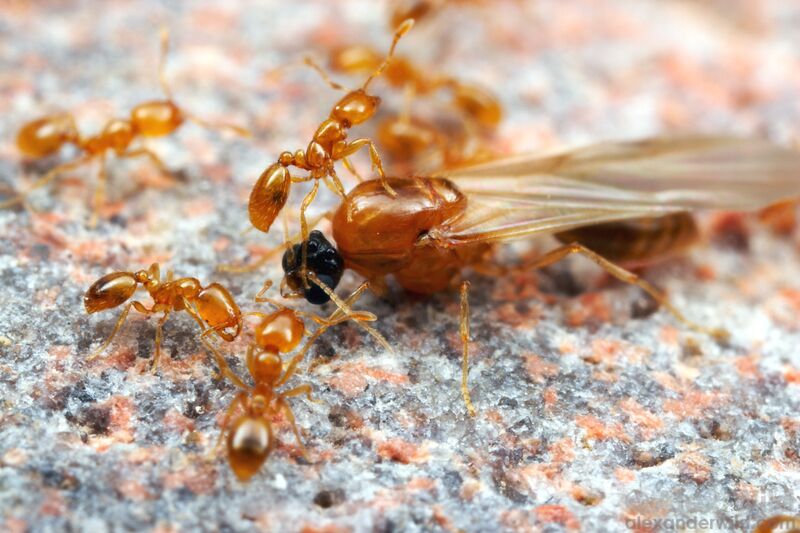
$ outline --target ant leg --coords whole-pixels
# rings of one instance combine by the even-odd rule
[[[95,228],[98,222],[101,208],[105,203],[106,195],[107,173],[105,154],[99,156],[100,162],[100,167],[97,174],[97,183],[95,187],[92,208],[92,215],[90,219],[89,226],[91,228]]]
[[[468,380],[469,364],[469,339],[470,335],[469,326],[469,305],[468,296],[470,285],[469,281],[465,281],[461,284],[460,293],[461,298],[460,327],[460,334],[463,346],[462,367],[461,392],[469,415],[474,417],[476,413],[473,405],[471,399],[467,384]]]
[[[349,319],[352,320],[374,338],[390,353],[394,353],[393,349],[386,339],[375,329],[365,323],[367,321],[372,321],[376,320],[375,314],[360,311],[354,312],[350,307],[350,303],[366,289],[359,286],[356,292],[345,301],[342,300],[312,272],[308,272],[308,278],[312,281],[324,291],[337,306],[338,310],[343,316],[338,318],[335,311],[328,320],[323,321],[321,327],[310,336],[304,347],[291,361],[289,366],[298,364],[304,357],[313,342],[317,338],[329,327]]]
[[[183,116],[190,121],[204,128],[212,130],[230,130],[235,134],[242,137],[248,138],[252,137],[252,133],[248,128],[235,124],[223,122],[214,122],[203,119],[191,114],[189,114],[184,110],[182,110]]]
[[[334,183],[330,176],[326,176],[326,177],[322,179],[323,182],[328,189],[335,194],[340,196],[345,200],[345,196],[342,196],[343,191],[337,187],[342,184],[340,182],[338,185]]]
[[[302,441],[299,430],[297,427],[293,412],[291,408],[284,398],[283,394],[277,398],[276,402],[282,412],[290,424],[304,458],[308,459],[308,454],[305,446]]]
[[[163,317],[158,321],[156,329],[155,350],[153,359],[151,367],[151,372],[154,373],[157,371],[160,360],[161,352],[162,333],[163,325],[169,317],[169,311],[163,311]]]
[[[328,177],[331,183],[329,183],[327,179],[325,182],[332,191],[341,197],[343,203],[347,209],[347,220],[352,222],[353,210],[353,206],[349,201],[343,185],[341,181],[332,166]],[[363,181],[356,171],[354,167],[350,169],[360,181]],[[350,162],[347,158],[343,158],[343,161],[346,161],[345,166],[350,165]]]
[[[159,172],[164,176],[174,180],[174,177],[165,164],[157,154],[150,149],[145,147],[141,147],[136,149],[127,151],[119,155],[119,157],[129,159],[143,156],[148,158],[151,164],[158,169]]]
[[[336,82],[331,80],[329,76],[321,66],[320,67],[312,57],[306,56],[303,61],[306,66],[310,67],[314,70],[321,76],[322,80],[334,90],[343,91],[348,90],[344,86]]]
[[[78,167],[86,163],[94,157],[93,155],[87,155],[66,163],[59,164],[33,183],[26,191],[10,199],[0,202],[0,209],[8,207],[20,203],[25,203],[27,195],[36,189],[43,187],[53,180],[60,174],[64,172]]]
[[[264,283],[259,291],[254,298],[254,303],[271,303],[274,305],[276,305],[271,298],[263,296],[272,286],[273,282],[268,279]]]
[[[210,329],[203,332],[200,337],[201,341],[208,351],[210,351],[219,369],[220,374],[224,377],[226,377],[237,387],[241,389],[247,389],[247,387],[243,381],[233,372],[221,352],[214,347],[209,340],[205,338],[207,333],[214,330]]]
[[[212,354],[219,369],[220,375],[229,379],[239,388],[247,388],[242,381],[232,370],[223,356],[211,343],[207,338],[212,333],[218,333],[218,329],[212,328],[206,329],[206,325],[195,308],[191,304],[185,296],[183,300],[184,307],[188,314],[196,321],[203,331],[200,335],[200,339],[203,344]]]
[[[375,145],[370,139],[360,138],[347,143],[334,145],[332,156],[334,160],[339,160],[344,158],[353,154],[365,146],[368,147],[373,170],[377,172],[384,188],[391,197],[396,197],[397,194],[388,183],[383,167],[382,161]]]
[[[356,178],[358,182],[363,182],[364,178],[360,175],[349,159],[347,157],[343,157],[342,160],[343,164],[348,171]]]
[[[117,321],[111,334],[103,344],[85,360],[91,361],[97,358],[110,344],[124,323],[133,304],[132,303],[125,306]]]
[[[221,272],[238,273],[246,273],[255,271],[270,262],[277,252],[283,250],[283,246],[278,246],[267,251],[257,260],[248,264],[225,264],[217,266],[217,270]]]
[[[348,304],[340,298],[312,272],[308,272],[308,277],[325,292],[341,311],[345,315],[351,318],[361,327],[377,340],[389,353],[394,353],[393,349],[386,339],[376,330],[359,319],[355,318],[355,314]]]
[[[273,284],[271,280],[266,280],[259,293],[254,298],[255,303],[267,303],[279,310],[287,310],[289,308],[271,297],[262,296]],[[292,312],[298,315],[315,319],[319,318],[314,314],[292,309]],[[243,314],[243,316],[258,316],[263,318],[267,316],[265,313],[259,312],[248,312]]]
[[[331,168],[331,172],[328,176],[333,187],[332,191],[343,199],[343,201],[347,202],[347,196],[345,191],[344,186],[333,168]]]
[[[370,288],[370,283],[364,280],[344,301],[343,306],[350,310],[350,315],[345,314],[341,307],[337,307],[335,311],[327,318],[322,318],[312,314],[311,318],[319,324],[331,326],[339,323],[339,319],[344,318],[345,320],[349,317],[364,317],[359,319],[367,321],[374,321],[378,319],[373,313],[362,311],[353,311],[351,308],[352,305],[366,289]]]
[[[119,317],[113,329],[111,334],[103,344],[85,360],[91,361],[97,358],[111,343],[121,328],[127,318],[127,317],[132,306],[138,311],[149,316],[150,311],[145,308],[141,302],[135,301],[126,305]]]
[[[642,289],[673,315],[674,318],[688,328],[701,333],[709,335],[718,340],[723,341],[729,337],[729,333],[723,329],[706,327],[695,323],[686,318],[678,309],[674,307],[667,296],[651,284],[629,271],[617,265],[578,243],[571,243],[558,248],[525,265],[526,268],[538,269],[555,263],[572,254],[581,254],[602,268],[609,274],[621,281],[635,285]]]
[[[269,262],[278,252],[285,251],[286,247],[286,243],[300,240],[302,234],[298,233],[291,236],[291,238],[285,238],[286,242],[282,245],[271,249],[267,251],[254,263],[237,265],[231,264],[218,265],[217,270],[222,272],[241,273],[253,272]],[[323,219],[328,218],[332,215],[333,211],[331,210],[324,213],[310,222],[308,226],[309,230],[314,229]]]
[[[319,188],[319,180],[315,180],[312,188],[303,200],[300,209],[300,216],[302,241],[301,248],[301,278],[303,281],[305,288],[308,288],[308,281],[305,275],[307,263],[307,253],[309,230],[305,212],[315,197]]]
[[[319,400],[315,399],[311,396],[313,390],[310,384],[303,384],[288,390],[280,394],[281,398],[287,398],[301,395],[305,395],[308,401],[315,403],[323,403]]]

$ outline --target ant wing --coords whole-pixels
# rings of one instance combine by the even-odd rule
[[[734,138],[697,136],[672,138],[655,138],[631,142],[608,142],[577,149],[544,154],[524,154],[473,166],[441,172],[437,175],[451,180],[468,198],[468,207],[464,215],[431,231],[430,238],[445,246],[492,241],[502,241],[543,233],[552,233],[599,223],[664,215],[670,213],[708,209],[754,210],[787,199],[800,196],[800,153],[762,141]]]

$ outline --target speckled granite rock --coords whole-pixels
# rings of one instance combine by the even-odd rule
[[[19,210],[0,211],[0,402],[0,529],[7,531],[579,531],[657,530],[649,520],[721,521],[706,529],[750,529],[758,519],[780,512],[797,513],[800,494],[800,253],[797,234],[777,235],[751,217],[716,214],[704,218],[708,243],[687,257],[645,271],[693,319],[725,327],[734,334],[726,346],[686,332],[633,289],[613,283],[579,260],[544,271],[494,280],[472,275],[473,357],[470,385],[479,416],[467,417],[459,394],[458,295],[412,300],[397,289],[387,301],[365,296],[358,305],[379,315],[378,328],[397,348],[392,356],[350,324],[328,332],[312,351],[326,362],[296,382],[310,382],[322,403],[292,402],[310,454],[303,459],[285,423],[279,422],[281,445],[251,484],[238,483],[220,456],[209,460],[233,386],[215,381],[191,320],[176,315],[165,326],[165,360],[158,375],[147,374],[155,323],[134,316],[104,359],[84,361],[115,324],[113,311],[88,317],[81,308],[81,294],[95,278],[114,269],[139,269],[156,260],[177,273],[225,283],[247,309],[264,278],[279,279],[277,264],[253,275],[219,274],[214,265],[247,259],[279,243],[280,235],[249,234],[245,203],[251,183],[282,149],[301,148],[336,96],[310,72],[290,69],[274,77],[274,68],[356,38],[383,47],[389,39],[383,2],[357,1],[247,2],[10,1],[0,8],[0,181],[19,188],[59,160],[22,164],[12,140],[19,125],[45,111],[73,110],[87,132],[159,92],[155,75],[158,26],[169,25],[175,45],[168,72],[181,103],[201,115],[252,124],[256,138],[247,142],[188,126],[172,137],[152,143],[180,179],[171,185],[143,163],[111,162],[112,198],[97,229],[86,228],[93,173],[76,171],[31,198],[38,215]],[[400,44],[403,52],[498,90],[508,115],[493,147],[502,152],[687,129],[760,135],[790,144],[800,129],[800,6],[789,0],[720,2],[536,0],[451,9],[433,23],[421,24]],[[242,373],[242,340],[229,351],[231,364]],[[502,251],[503,262],[525,252],[524,244]],[[402,96],[386,92],[386,106],[399,106]],[[343,291],[359,281],[348,273]]]

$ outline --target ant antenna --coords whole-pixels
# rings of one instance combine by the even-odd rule
[[[159,60],[158,73],[159,80],[162,90],[169,101],[173,100],[173,94],[166,78],[166,62],[169,50],[169,30],[165,27],[161,28],[160,36],[161,48]]]
[[[169,30],[163,27],[160,34],[161,46],[161,51],[158,69],[159,82],[161,86],[162,90],[169,101],[174,103],[174,96],[166,77],[166,62],[169,50]],[[192,114],[181,108],[181,114],[183,118],[207,129],[218,130],[222,130],[227,129],[242,137],[251,137],[252,135],[248,129],[234,124],[213,122],[202,119]]]
[[[242,137],[252,137],[250,130],[244,127],[229,123],[221,122],[214,122],[205,120],[184,111],[183,114],[186,119],[204,128],[214,130],[229,130]]]
[[[363,84],[362,89],[366,90],[371,81],[382,74],[388,66],[394,54],[395,49],[399,41],[414,25],[414,18],[410,18],[402,22],[395,33],[393,40],[388,53],[381,65],[376,70]]]
[[[332,89],[344,91],[348,89],[340,84],[330,79],[329,75],[309,56],[305,56],[303,61],[305,65],[310,67],[316,71],[321,77],[325,83],[329,85]]]
[[[321,281],[314,272],[309,271],[306,276],[325,292],[345,316],[345,319],[351,319],[355,322],[372,336],[385,348],[392,354],[394,351],[386,339],[376,330],[370,326],[364,323],[364,317],[362,313],[353,311],[350,307],[348,303],[352,303],[352,298],[348,298],[348,302],[342,300],[335,294],[333,290]],[[370,318],[375,317],[370,313]],[[356,294],[361,294],[358,290]],[[310,340],[307,345],[310,345]],[[307,351],[304,348],[303,352]]]

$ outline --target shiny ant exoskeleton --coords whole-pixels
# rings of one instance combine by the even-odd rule
[[[331,218],[332,239],[347,268],[356,271],[379,289],[390,274],[406,291],[428,295],[451,288],[466,267],[491,276],[503,276],[516,269],[541,269],[575,255],[584,256],[618,280],[641,288],[685,327],[723,342],[730,336],[727,331],[688,319],[661,290],[625,267],[650,264],[680,255],[699,242],[700,235],[691,212],[700,209],[756,210],[800,195],[797,173],[800,163],[798,152],[758,140],[723,137],[689,136],[645,139],[640,141],[612,142],[558,152],[522,154],[481,164],[412,178],[387,178],[396,195],[390,196],[379,179],[364,181],[352,189]],[[551,233],[562,245],[510,269],[493,264],[491,252],[496,243]],[[474,413],[467,386],[469,324],[468,282],[461,281],[461,336],[463,343],[462,395],[469,411]]]
[[[315,283],[335,301],[337,308],[331,315],[325,318],[288,308],[271,299],[262,296],[271,285],[268,280],[256,298],[256,302],[269,302],[278,309],[271,313],[248,313],[261,318],[254,331],[254,342],[247,348],[246,363],[253,385],[245,385],[238,381],[241,391],[237,393],[227,410],[222,424],[226,429],[220,436],[219,447],[224,437],[226,442],[228,461],[235,475],[242,481],[250,479],[259,469],[275,448],[276,444],[272,426],[272,418],[281,413],[289,423],[302,453],[307,454],[287,398],[304,394],[310,401],[312,389],[309,384],[303,384],[282,392],[277,391],[295,374],[299,363],[315,340],[329,328],[348,320],[354,321],[390,349],[386,340],[375,330],[365,323],[376,320],[375,314],[363,311],[354,311],[350,307],[367,288],[367,284],[363,282],[346,300],[341,300],[318,278],[311,273]],[[297,348],[307,332],[303,317],[307,317],[319,325],[316,331],[309,336],[305,346],[285,366],[281,355],[291,352]],[[225,359],[210,343],[203,341],[218,361]],[[240,407],[242,412],[229,424],[230,420]]]
[[[167,168],[155,152],[144,146],[131,147],[136,139],[159,137],[171,134],[188,120],[207,128],[220,129],[229,129],[240,135],[249,136],[249,131],[237,125],[211,123],[197,117],[178,106],[173,97],[164,72],[169,42],[168,33],[164,30],[161,37],[161,56],[159,64],[159,80],[166,99],[142,103],[132,109],[128,118],[117,118],[109,120],[100,132],[92,136],[83,137],[79,132],[73,115],[68,113],[53,114],[32,121],[22,126],[18,133],[16,141],[19,151],[27,158],[37,159],[51,155],[67,144],[74,144],[82,154],[74,160],[59,164],[37,180],[27,191],[0,203],[1,208],[24,202],[30,192],[44,186],[64,172],[78,167],[95,159],[99,160],[98,182],[94,193],[92,225],[97,221],[99,210],[105,200],[106,172],[106,154],[111,151],[119,158],[147,157],[165,176],[170,174]]]
[[[376,137],[382,150],[390,155],[394,161],[412,163],[415,158],[434,149],[441,153],[441,166],[448,167],[487,158],[487,149],[480,147],[480,141],[495,131],[502,118],[502,108],[497,98],[486,89],[475,84],[463,82],[452,76],[434,73],[431,68],[417,65],[407,57],[395,56],[387,67],[383,77],[390,86],[405,90],[405,105],[400,113],[393,113],[380,120],[377,126]],[[331,51],[329,62],[333,70],[344,74],[355,75],[370,71],[380,64],[381,56],[368,45],[348,45]],[[430,97],[437,93],[447,93],[455,122],[439,124],[433,121],[412,115],[410,109],[412,100],[416,97]]]
[[[163,313],[156,326],[155,349],[152,365],[153,372],[157,369],[161,352],[162,327],[172,312],[186,311],[204,330],[201,339],[212,332],[229,343],[241,333],[243,315],[229,291],[217,282],[203,287],[198,279],[190,277],[174,279],[171,270],[165,281],[161,280],[159,264],[153,263],[148,269],[135,272],[113,272],[102,277],[90,286],[84,296],[84,305],[87,312],[91,314],[125,305],[109,337],[87,360],[95,359],[108,347],[121,328],[132,308],[146,315]],[[138,300],[129,301],[140,286],[146,290],[154,302],[150,308]],[[224,359],[218,357],[217,362],[223,375],[241,383],[229,369]]]
[[[336,288],[344,272],[344,260],[333,245],[328,241],[320,231],[312,230],[305,244],[306,248],[306,269],[316,275],[322,283],[332,290]],[[303,280],[302,248],[303,244],[296,244],[284,252],[282,260],[282,267],[285,274],[283,281],[287,286],[312,304],[319,305],[331,301],[328,293],[315,283]]]
[[[412,28],[414,20],[407,20],[400,25],[395,34],[387,56],[360,88],[350,91],[333,106],[328,118],[319,125],[306,150],[288,151],[281,153],[277,161],[263,172],[252,189],[248,206],[251,223],[259,230],[267,232],[287,201],[292,183],[314,181],[312,188],[302,201],[300,209],[301,235],[304,243],[308,238],[308,227],[305,212],[315,197],[321,180],[333,191],[344,199],[346,195],[344,187],[336,173],[333,163],[340,161],[354,174],[355,170],[348,158],[363,147],[368,147],[372,164],[390,196],[394,194],[386,179],[380,157],[372,140],[365,138],[347,141],[348,132],[351,127],[362,123],[373,117],[381,102],[380,98],[367,92],[370,83],[388,67],[399,39]],[[329,80],[322,70],[307,58],[307,63],[317,69],[334,89],[343,91],[344,87]],[[310,172],[306,177],[292,177],[288,171],[291,166]]]

